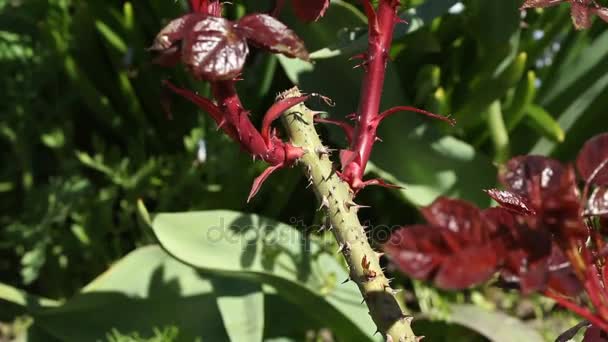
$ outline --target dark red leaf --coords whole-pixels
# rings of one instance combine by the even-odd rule
[[[324,15],[330,3],[330,0],[292,0],[293,4],[294,11],[297,17],[304,21],[308,22],[317,20]]]
[[[579,153],[577,158],[576,165],[579,173],[583,179],[591,184],[598,185],[608,185],[608,133],[604,133],[596,136],[586,142]]]
[[[521,5],[521,9],[534,8],[541,8],[553,6],[566,2],[568,0],[526,0],[522,6]]]
[[[405,227],[393,233],[390,239],[384,246],[384,250],[391,256],[394,263],[405,273],[412,277],[420,279],[429,279],[438,266],[449,254],[449,249],[445,242],[444,237],[440,229],[430,226],[416,225],[415,226]]]
[[[448,199],[442,197],[421,211],[431,225],[427,226],[420,225],[402,228],[394,233],[384,248],[403,272],[413,277],[428,280],[433,280],[437,286],[448,289],[461,289],[476,285],[488,280],[496,271],[503,260],[505,253],[502,236],[498,234],[497,228],[499,224],[492,221],[476,207],[464,201]]]
[[[608,186],[603,186],[595,189],[588,200],[587,207],[585,211],[585,216],[608,216]]]
[[[530,207],[525,198],[514,193],[508,191],[504,191],[496,189],[491,189],[489,190],[485,190],[486,193],[504,208],[514,211],[516,213],[524,215],[534,215],[535,211]]]
[[[552,247],[552,252],[548,262],[549,275],[547,281],[547,288],[556,293],[569,297],[576,297],[583,289],[583,287],[573,270],[569,261],[558,246],[557,247],[554,243]]]
[[[500,262],[502,261],[501,255],[498,251],[498,247],[493,242],[489,241],[481,245],[469,247],[444,259],[443,263],[440,266],[434,279],[436,285],[445,289],[461,289],[480,284],[488,280],[496,271]]]
[[[460,239],[467,241],[476,242],[482,241],[488,236],[490,232],[484,229],[480,210],[473,205],[465,201],[456,199],[451,199],[444,197],[440,197],[429,206],[421,209],[422,214],[431,225],[437,226],[459,234]]]
[[[588,0],[576,0],[570,2],[571,6],[571,16],[573,24],[576,29],[588,29],[592,25],[591,18],[592,12],[591,7]]]
[[[562,176],[565,172],[565,168],[560,162],[546,157],[530,155],[532,156],[521,156],[513,158],[506,163],[505,169],[499,176],[499,180],[511,191],[520,196],[530,199],[534,196],[535,187],[544,193],[557,194],[562,190]]]
[[[304,60],[308,60],[309,56],[302,40],[297,36],[295,32],[290,29],[285,25],[273,17],[265,14],[250,14],[240,19],[236,25],[236,29],[242,37],[246,38],[252,43],[276,53],[280,53],[290,57],[296,57]]]
[[[205,14],[199,13],[192,13],[173,20],[166,25],[156,36],[153,44],[148,50],[159,52],[164,52],[168,50],[184,39],[187,34],[195,23],[207,17]]]
[[[502,239],[506,253],[504,267],[502,273],[502,277],[509,282],[518,282],[522,292],[527,293],[545,289],[549,276],[549,265],[553,251],[552,246],[551,234],[546,229],[532,229],[528,227],[524,217],[516,215],[503,209],[499,211],[500,208],[494,208],[484,211],[484,215],[491,221],[498,226],[502,233]]]
[[[196,22],[191,28],[185,37],[182,43],[182,60],[184,64],[188,66],[192,73],[199,79],[214,80],[223,80],[232,79],[240,73],[244,65],[248,52],[248,48],[245,39],[238,34],[234,27],[233,23],[225,19],[218,17],[209,16]]]

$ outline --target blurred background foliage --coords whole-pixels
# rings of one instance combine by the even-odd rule
[[[218,131],[208,117],[180,99],[172,99],[172,116],[162,110],[167,95],[161,90],[161,80],[169,79],[208,95],[208,85],[195,82],[182,70],[165,70],[154,65],[146,49],[164,23],[186,11],[185,1],[0,0],[0,157],[0,305],[0,341],[44,340],[86,341],[301,340],[316,341],[377,339],[363,306],[332,300],[331,295],[353,295],[352,288],[339,289],[341,266],[330,237],[313,229],[324,220],[316,214],[317,205],[298,170],[284,170],[272,176],[249,206],[244,202],[253,179],[265,166],[253,161]],[[382,106],[413,105],[443,114],[451,114],[459,121],[455,129],[408,113],[392,117],[384,125],[368,171],[406,188],[402,190],[365,189],[360,201],[373,207],[361,212],[375,242],[381,242],[393,227],[419,221],[416,209],[442,195],[469,199],[481,205],[491,204],[481,190],[496,185],[496,167],[513,155],[535,153],[570,161],[586,139],[606,129],[603,109],[608,105],[608,29],[599,21],[588,31],[573,31],[567,6],[519,13],[520,0],[411,0],[402,15],[410,24],[397,27]],[[339,119],[356,110],[362,71],[347,59],[365,47],[366,23],[357,2],[335,0],[324,19],[309,25],[296,21],[287,8],[281,17],[303,37],[314,59],[312,64],[258,52],[252,53],[238,90],[257,121],[279,92],[296,83],[305,91],[323,93],[336,101],[336,108],[324,108],[320,102],[309,105]],[[516,293],[490,285],[460,293],[447,293],[395,274],[406,305],[418,318],[413,328],[433,341],[516,340],[553,339],[577,320],[540,297],[519,298]],[[216,217],[233,217],[233,223],[245,218],[254,231],[270,224],[297,233],[299,238],[279,247],[254,238],[245,250],[209,246],[200,232],[216,223]],[[226,7],[228,17],[235,18],[251,11],[270,11],[273,1],[235,1]],[[344,146],[346,140],[335,127],[317,127],[333,146]],[[143,204],[151,212],[185,212],[167,221],[148,221]],[[280,273],[271,266],[287,256],[294,272]],[[523,336],[499,328],[503,321],[511,319]],[[278,325],[276,316],[291,317],[293,322]],[[225,261],[236,255],[241,263]]]

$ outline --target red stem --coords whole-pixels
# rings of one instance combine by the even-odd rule
[[[565,308],[577,314],[590,322],[604,331],[608,332],[608,323],[604,321],[599,317],[595,316],[592,312],[585,308],[581,307],[577,304],[565,298],[551,292],[550,290],[544,291],[544,295],[552,299]]]
[[[355,128],[354,139],[350,149],[357,153],[357,157],[344,167],[343,178],[349,182],[355,191],[362,186],[362,177],[374,143],[376,139],[377,124],[376,119],[379,111],[389,50],[392,41],[394,28],[397,22],[397,9],[399,4],[399,0],[380,0],[376,14],[371,10],[367,10],[369,25],[369,37],[368,50],[365,56],[366,71],[361,90],[358,111],[358,123]]]

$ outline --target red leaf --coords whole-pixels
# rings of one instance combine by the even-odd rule
[[[285,25],[273,17],[265,14],[250,14],[240,19],[236,25],[236,29],[242,37],[246,38],[253,43],[270,51],[283,54],[289,57],[296,57],[304,60],[308,60],[309,56],[302,40],[297,36],[295,32],[290,29]]]
[[[439,287],[447,289],[461,289],[480,284],[488,280],[495,273],[502,258],[497,251],[497,246],[491,241],[479,246],[473,246],[447,257],[441,265],[435,277],[435,282]]]
[[[541,8],[553,6],[566,2],[566,0],[526,0],[522,6],[521,5],[521,9],[532,8]]]
[[[585,216],[603,216],[608,217],[608,186],[595,188],[587,203],[587,207],[585,211]]]
[[[430,278],[443,260],[449,256],[450,252],[443,235],[441,231],[438,227],[419,225],[404,227],[393,233],[388,242],[384,244],[384,249],[391,257],[393,262],[405,273],[412,277],[426,280]]]
[[[485,226],[482,220],[481,211],[473,205],[463,200],[451,199],[444,197],[440,197],[429,206],[421,209],[421,211],[426,220],[432,225],[441,227],[455,233],[459,234],[461,240],[465,240],[473,242],[480,242],[484,240],[490,232],[484,230]]]
[[[207,16],[201,13],[191,13],[193,14],[188,14],[173,20],[166,25],[156,36],[153,45],[148,49],[152,51],[164,52],[175,46],[179,42],[183,40],[193,25],[197,22],[206,18]]]
[[[393,234],[384,248],[403,272],[413,277],[428,280],[434,280],[435,284],[445,289],[460,289],[479,284],[489,279],[496,271],[503,260],[505,253],[502,237],[495,228],[499,225],[489,220],[479,209],[464,201],[439,198],[431,205],[423,210],[423,214],[431,225],[427,226],[420,225],[402,228]]]
[[[239,35],[234,28],[233,23],[225,19],[218,17],[210,16],[196,22],[191,28],[185,37],[182,43],[182,60],[184,64],[188,66],[192,73],[199,79],[214,80],[223,80],[232,79],[240,73],[244,65],[246,57],[249,51],[245,39]]]
[[[487,194],[503,207],[512,211],[519,214],[526,215],[534,215],[535,211],[530,207],[525,198],[514,193],[508,191],[504,191],[496,189],[491,189],[489,190],[484,190]]]
[[[587,141],[579,152],[576,163],[577,168],[579,173],[584,180],[594,185],[608,185],[608,133],[604,133],[596,136]]]
[[[294,11],[297,17],[302,20],[308,22],[317,20],[324,15],[330,3],[330,0],[293,0],[293,5]]]
[[[552,252],[548,264],[549,276],[547,282],[547,288],[555,292],[568,297],[575,297],[583,290],[583,286],[577,277],[568,260],[559,247],[554,244],[552,247]]]
[[[577,0],[575,1],[571,1],[571,17],[575,28],[579,30],[582,29],[586,29],[590,28],[592,23],[591,20],[592,9],[591,8],[588,0],[583,0],[583,3],[579,2],[582,0]]]
[[[543,192],[554,194],[561,192],[562,176],[565,172],[565,167],[558,161],[546,157],[530,155],[532,156],[521,156],[513,158],[506,163],[505,169],[499,176],[499,180],[511,191],[525,198],[532,199],[534,191],[536,187]]]

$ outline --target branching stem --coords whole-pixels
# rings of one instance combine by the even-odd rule
[[[394,291],[380,266],[378,254],[371,248],[364,228],[358,219],[357,212],[360,207],[353,202],[353,194],[348,184],[337,175],[326,151],[316,131],[313,122],[315,114],[301,103],[286,111],[282,118],[284,125],[293,145],[304,149],[304,155],[298,160],[307,176],[312,183],[313,188],[329,220],[331,229],[347,262],[350,272],[350,279],[357,284],[368,307],[371,316],[380,331],[388,341],[416,342],[417,339],[410,327],[411,318],[403,313]],[[280,95],[281,99],[301,96],[300,92],[296,87]]]

